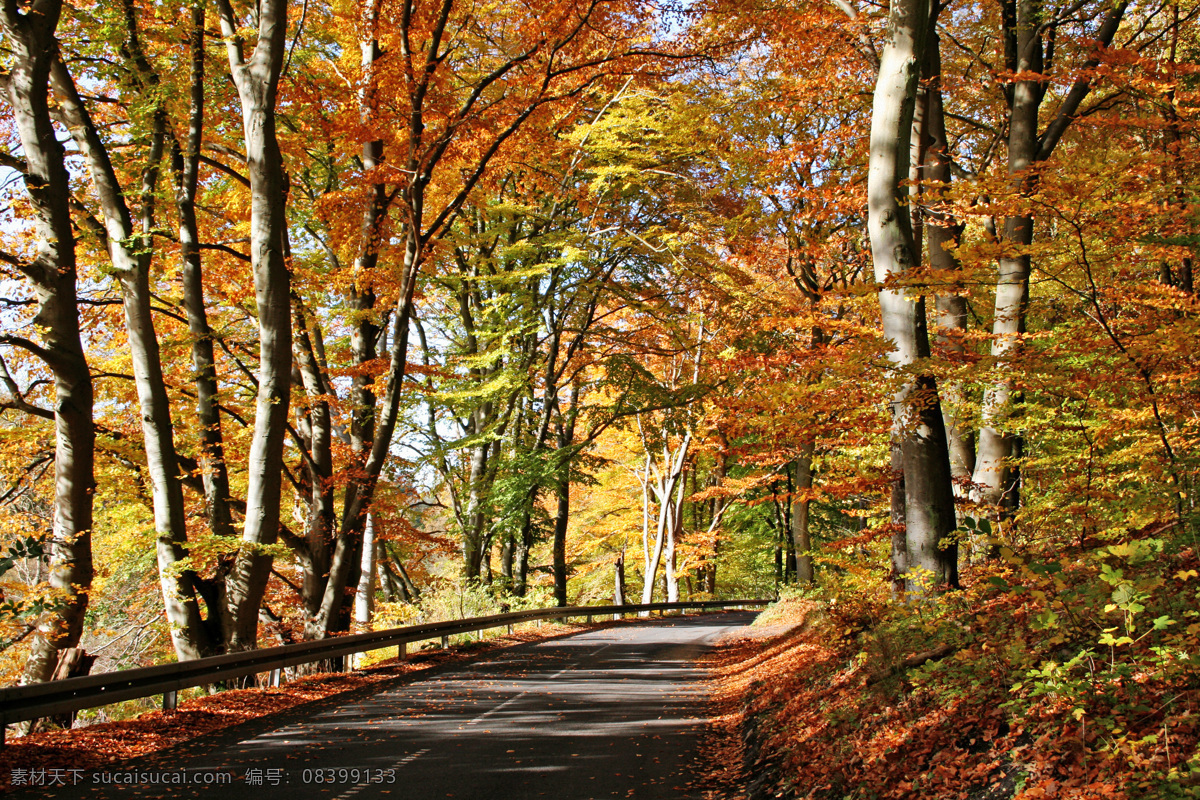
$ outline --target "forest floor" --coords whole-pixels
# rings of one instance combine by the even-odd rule
[[[452,663],[467,662],[513,645],[565,636],[621,622],[613,622],[593,625],[553,624],[445,649],[423,650],[412,653],[403,661],[393,658],[351,673],[325,673],[301,677],[278,687],[229,690],[184,701],[173,711],[150,710],[133,719],[100,723],[68,729],[54,729],[8,740],[0,751],[0,794],[9,791],[14,769],[49,771],[93,768],[154,753],[195,738],[294,707]]]
[[[1193,546],[1172,550],[1169,544],[1141,554],[1127,544],[1098,548],[1085,569],[1059,568],[1012,555],[963,581],[968,585],[937,602],[905,604],[826,590],[792,594],[763,613],[753,627],[728,638],[709,658],[715,706],[703,757],[710,800],[931,798],[969,800],[1122,800],[1200,798],[1200,602],[1200,561]]]

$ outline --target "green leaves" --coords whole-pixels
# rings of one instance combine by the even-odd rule
[[[26,537],[9,546],[0,560],[0,576],[2,576],[14,567],[17,562],[21,560],[43,559],[46,555],[40,540],[33,537]]]

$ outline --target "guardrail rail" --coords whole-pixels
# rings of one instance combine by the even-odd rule
[[[5,733],[9,724],[162,694],[164,710],[174,709],[179,690],[269,672],[272,685],[278,685],[284,668],[396,646],[402,659],[409,643],[440,638],[444,648],[450,635],[487,630],[526,622],[584,617],[590,622],[597,616],[621,617],[626,614],[694,610],[720,610],[766,606],[771,600],[733,600],[598,606],[553,607],[442,622],[421,624],[228,654],[185,661],[0,689],[0,725]]]

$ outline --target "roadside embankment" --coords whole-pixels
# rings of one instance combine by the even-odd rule
[[[1038,563],[1009,551],[983,575],[976,573],[962,590],[938,597],[897,602],[881,591],[795,593],[765,612],[753,628],[725,642],[710,658],[714,712],[706,749],[708,795],[715,800],[783,798],[858,800],[925,798],[976,800],[1200,798],[1200,674],[1196,555],[1191,548],[1144,553],[1124,545],[1103,547],[1085,557]]]

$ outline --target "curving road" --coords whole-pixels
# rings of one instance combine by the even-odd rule
[[[695,661],[723,633],[749,623],[755,614],[743,612],[647,621],[499,651],[486,660],[437,668],[361,693],[336,697],[209,736],[137,762],[57,776],[66,786],[14,793],[11,798],[195,798],[229,800],[296,800],[303,797],[336,800],[491,800],[624,798],[673,800],[702,796],[691,783],[697,742],[706,714],[702,672]]]

